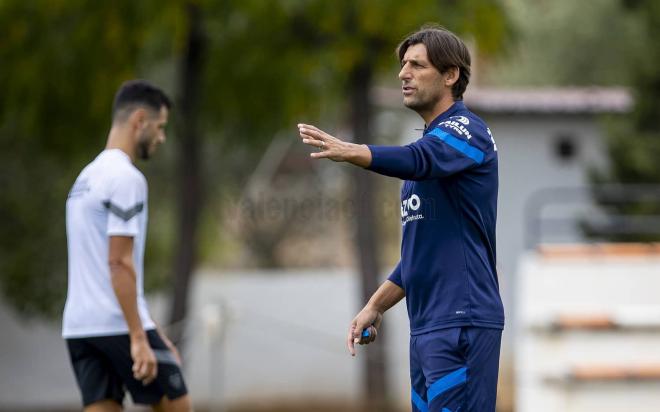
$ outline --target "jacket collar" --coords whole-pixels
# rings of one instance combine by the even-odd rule
[[[441,122],[456,114],[458,112],[466,109],[464,102],[461,100],[457,100],[444,112],[439,115],[432,121],[431,121],[429,125],[424,128],[424,135],[425,135],[436,127]]]

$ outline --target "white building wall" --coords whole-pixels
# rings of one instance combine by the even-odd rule
[[[358,277],[346,271],[327,271],[263,272],[226,273],[220,277],[212,273],[202,273],[197,278],[192,300],[195,317],[190,333],[189,360],[189,377],[196,399],[202,403],[221,401],[230,404],[248,401],[257,403],[281,399],[331,399],[357,403],[361,398],[363,362],[361,355],[369,347],[359,347],[357,358],[350,357],[345,342],[349,324],[359,309],[357,304],[359,291]],[[408,380],[408,325],[404,300],[385,315],[383,330],[387,335],[391,387],[395,390],[389,394],[391,401],[405,407],[409,401],[410,386]]]
[[[29,407],[45,408],[55,406],[69,407],[73,410],[79,409],[79,400],[71,368],[69,367],[68,354],[65,344],[61,337],[61,328],[59,324],[34,320],[24,321],[16,317],[14,313],[4,305],[0,305],[0,330],[2,334],[0,341],[0,410],[17,411]]]
[[[509,317],[515,309],[513,291],[518,259],[525,250],[526,233],[528,222],[526,222],[526,208],[532,195],[544,189],[562,187],[586,188],[590,184],[588,175],[591,168],[602,168],[605,163],[605,150],[602,131],[597,120],[591,116],[548,116],[485,116],[498,146],[500,187],[499,193],[497,239],[498,266],[501,289]],[[563,161],[556,156],[555,149],[557,138],[563,136],[571,136],[577,147],[577,156],[573,160]],[[577,242],[583,239],[577,232],[566,232],[561,240]],[[569,208],[578,213],[585,208]]]

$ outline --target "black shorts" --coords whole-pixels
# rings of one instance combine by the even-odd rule
[[[128,334],[120,335],[66,339],[71,361],[78,385],[81,391],[83,403],[86,406],[98,401],[110,399],[122,405],[126,389],[130,392],[134,403],[152,405],[159,403],[165,395],[170,399],[175,399],[187,394],[187,390],[182,373],[172,354],[155,330],[149,330],[147,334],[148,341],[153,350],[158,362],[157,378],[147,386],[143,385],[141,381],[134,379],[132,369],[133,362],[130,353],[130,339]]]

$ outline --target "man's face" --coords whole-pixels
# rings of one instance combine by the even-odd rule
[[[164,106],[162,106],[159,112],[147,111],[148,115],[147,115],[143,126],[139,133],[137,144],[138,144],[137,153],[140,158],[144,160],[149,159],[159,145],[164,142],[166,138],[165,133],[165,129],[168,117],[168,109]]]
[[[426,46],[422,42],[408,47],[401,62],[401,70],[398,76],[402,82],[403,103],[407,107],[420,113],[432,111],[438,102],[442,99],[444,90],[443,85],[444,80],[441,74],[431,63],[428,58]]]

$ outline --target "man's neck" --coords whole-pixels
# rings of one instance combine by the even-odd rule
[[[437,102],[433,109],[423,113],[419,113],[423,119],[427,128],[431,123],[431,122],[443,113],[447,111],[455,102],[454,97],[450,95]]]
[[[130,135],[128,130],[120,126],[113,125],[109,133],[105,149],[118,149],[122,151],[128,155],[131,160],[131,162],[135,163],[136,154],[134,146]]]

